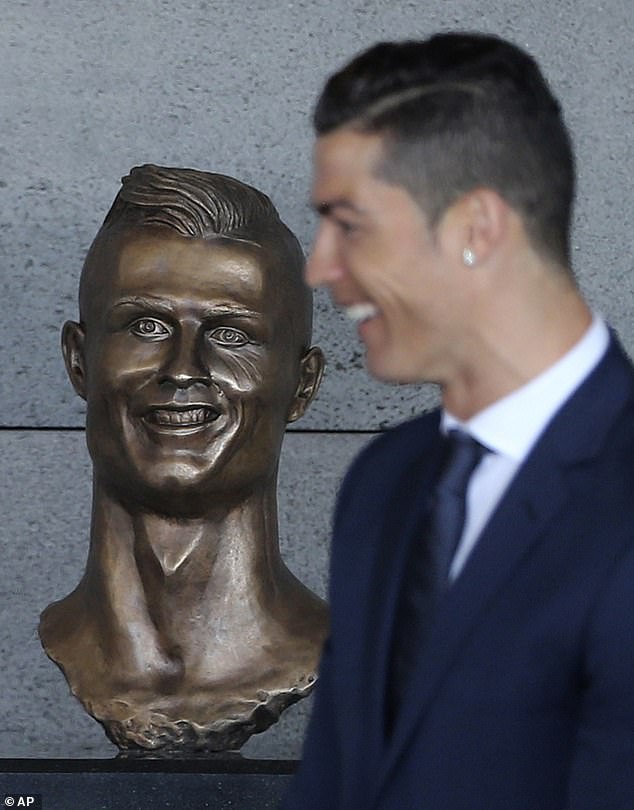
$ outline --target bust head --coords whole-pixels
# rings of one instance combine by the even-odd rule
[[[302,279],[303,256],[298,243],[264,194],[231,178],[187,169],[164,169],[148,165],[131,171],[87,255],[80,284],[80,323],[67,323],[62,336],[68,373],[77,392],[87,400],[87,439],[97,478],[117,498],[180,515],[199,515],[221,496],[226,504],[255,487],[268,486],[275,473],[285,426],[301,416],[317,390],[323,364],[320,350],[309,347],[313,301]]]
[[[90,551],[84,576],[73,593],[43,611],[39,635],[48,654],[62,669],[75,695],[121,748],[220,750],[239,747],[249,736],[274,722],[282,710],[310,692],[327,623],[325,605],[290,573],[279,555],[276,495],[278,462],[286,424],[300,418],[318,389],[323,367],[322,352],[310,346],[312,299],[302,277],[303,252],[266,195],[232,178],[198,171],[142,166],[131,171],[87,254],[80,282],[80,322],[66,322],[61,341],[70,381],[87,403],[86,440],[95,469]]]

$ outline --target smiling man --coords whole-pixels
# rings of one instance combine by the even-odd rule
[[[286,569],[278,550],[276,489],[279,457],[286,424],[301,417],[316,392],[324,364],[319,348],[310,348],[312,299],[302,279],[303,259],[300,247],[265,195],[231,178],[192,170],[145,166],[131,170],[87,256],[80,283],[80,323],[66,322],[61,336],[67,369],[75,391],[87,401],[87,443],[94,466],[94,497],[89,558],[84,578],[72,594],[44,610],[39,633],[48,655],[63,669],[74,694],[122,748],[234,749],[276,720],[283,709],[310,692],[326,624],[326,606]]]
[[[443,407],[385,433],[360,455],[342,486],[335,518],[330,586],[331,624],[301,768],[283,808],[292,810],[630,810],[634,802],[634,371],[615,337],[581,297],[570,266],[569,234],[574,185],[573,154],[559,106],[531,57],[501,38],[472,34],[442,34],[422,42],[382,43],[363,53],[329,80],[316,107],[313,200],[321,219],[306,274],[311,286],[323,285],[357,323],[371,373],[385,381],[438,383]]]

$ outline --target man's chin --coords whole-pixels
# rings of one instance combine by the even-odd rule
[[[391,352],[382,348],[366,348],[366,367],[370,375],[381,382],[393,384],[420,384],[431,381],[426,376],[417,359],[406,356],[399,352]]]

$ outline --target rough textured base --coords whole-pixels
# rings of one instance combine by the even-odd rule
[[[140,712],[124,721],[95,717],[102,724],[109,739],[121,749],[158,750],[162,752],[212,752],[237,751],[254,734],[265,730],[278,720],[283,710],[307,695],[313,685],[302,691],[297,690],[265,695],[261,702],[238,714],[204,725],[185,719],[175,720],[159,712]]]

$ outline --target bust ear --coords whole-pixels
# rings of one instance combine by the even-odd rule
[[[299,381],[287,418],[287,422],[293,422],[300,418],[305,412],[318,391],[325,365],[325,359],[322,351],[319,347],[313,346],[303,356],[300,362],[300,374]]]
[[[68,376],[75,390],[80,397],[86,400],[86,377],[84,348],[85,338],[85,332],[83,326],[78,322],[68,321],[63,325],[61,337],[62,349]]]

